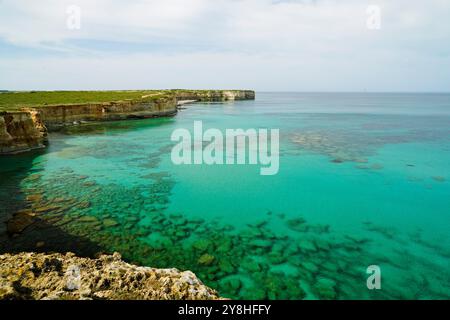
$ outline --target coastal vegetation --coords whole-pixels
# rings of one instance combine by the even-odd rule
[[[67,105],[76,104],[99,103],[128,100],[135,101],[147,101],[161,98],[170,93],[170,91],[146,90],[128,90],[124,91],[28,91],[6,92],[0,94],[0,111],[12,111],[17,110],[23,107],[42,107],[54,105]]]
[[[60,105],[89,104],[113,102],[130,101],[136,103],[143,102],[141,103],[149,102],[161,99],[179,96],[200,96],[199,100],[203,97],[208,97],[220,95],[224,90],[196,90],[174,89],[172,90],[124,90],[102,91],[12,91],[0,93],[0,111],[17,111],[24,107],[42,107]],[[236,93],[241,92],[238,90],[226,90],[226,92]]]

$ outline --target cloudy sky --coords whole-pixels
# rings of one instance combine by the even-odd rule
[[[188,88],[245,88],[270,91],[450,91],[450,0],[206,0],[138,0],[132,1],[108,0],[0,0],[0,89],[18,90]],[[377,28],[377,12],[374,8],[380,8],[380,29]],[[79,28],[77,15],[80,11]]]

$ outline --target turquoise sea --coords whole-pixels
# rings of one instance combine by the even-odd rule
[[[279,93],[257,92],[255,101],[191,104],[171,118],[87,124],[50,134],[50,144],[47,149],[25,154],[0,158],[0,252],[37,251],[72,251],[81,255],[94,256],[99,253],[119,251],[126,261],[149,266],[192,270],[206,284],[216,289],[223,297],[254,299],[449,299],[450,292],[450,94],[318,93]],[[192,131],[194,120],[202,120],[205,128],[280,129],[280,167],[277,176],[260,176],[260,165],[174,165],[169,157],[174,143],[169,140],[174,128],[186,128]],[[18,234],[7,233],[7,223],[13,213],[20,214],[33,212],[33,220]],[[381,290],[368,290],[366,283],[369,265],[378,265],[381,271]]]

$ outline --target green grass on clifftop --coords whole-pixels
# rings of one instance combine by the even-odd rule
[[[0,93],[0,111],[9,111],[18,110],[23,107],[44,107],[48,105],[60,105],[108,102],[126,100],[144,100],[146,101],[163,97],[170,94],[173,91],[151,90],[131,90],[127,91],[40,91],[18,92],[10,92]]]
[[[199,90],[177,89],[169,90],[131,90],[109,91],[6,91],[0,91],[0,112],[5,111],[15,111],[25,107],[36,107],[41,108],[47,106],[97,103],[122,101],[126,100],[141,101],[145,102],[177,96],[181,94],[199,94],[199,96],[207,96],[211,94],[216,94],[225,91],[237,92],[241,90]]]

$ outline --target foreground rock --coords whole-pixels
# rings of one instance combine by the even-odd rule
[[[96,259],[80,258],[71,253],[61,254],[22,253],[13,255],[9,254],[0,255],[0,299],[119,299],[165,299],[183,299],[194,300],[219,299],[217,293],[212,289],[206,286],[190,271],[181,272],[176,269],[158,269],[131,265],[121,260],[120,254],[104,255]]]

